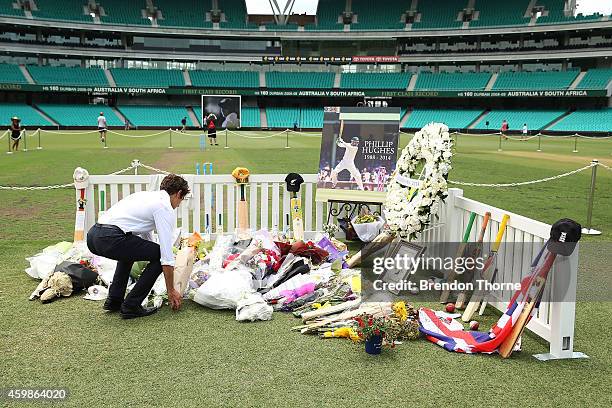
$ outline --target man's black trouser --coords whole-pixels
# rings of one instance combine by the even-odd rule
[[[160,250],[160,246],[156,243],[141,238],[130,233],[125,233],[117,226],[95,224],[89,231],[87,235],[87,246],[92,253],[117,261],[116,271],[109,291],[108,300],[122,302],[125,307],[135,307],[140,305],[148,294],[162,271]],[[124,298],[132,266],[135,261],[150,261],[140,277],[126,298]]]

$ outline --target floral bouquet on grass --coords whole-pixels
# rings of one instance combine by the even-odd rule
[[[365,342],[365,348],[367,353],[372,354],[380,354],[383,342],[384,341],[393,349],[395,346],[395,339],[393,336],[393,330],[390,330],[391,322],[389,318],[385,316],[374,316],[370,314],[363,314],[354,319],[357,323],[358,326],[357,331],[359,338]]]

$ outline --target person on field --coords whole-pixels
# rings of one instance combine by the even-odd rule
[[[98,124],[98,130],[100,134],[100,140],[103,144],[105,142],[107,130],[107,122],[103,112],[100,112],[100,115],[99,115],[97,120]]]
[[[522,139],[525,140],[527,139],[528,135],[528,127],[526,123],[525,122],[522,128]]]
[[[505,118],[502,122],[501,129],[500,127],[500,132],[505,140],[506,138],[507,140],[507,136],[506,133],[507,133],[509,129],[509,125],[506,119]]]
[[[184,117],[183,118],[181,121],[182,128],[181,129],[181,133],[185,133],[186,128],[187,124],[187,119],[188,118]]]
[[[216,137],[216,127],[215,120],[217,120],[217,116],[211,113],[207,118],[207,131],[210,145],[218,145]]]
[[[15,116],[11,118],[10,135],[12,142],[11,150],[16,152],[19,148],[19,143],[21,139],[22,134],[25,129],[21,127],[20,123],[21,119]]]
[[[170,174],[162,180],[159,191],[143,191],[126,196],[101,215],[98,221],[87,233],[87,245],[91,253],[118,261],[108,296],[103,306],[106,311],[119,311],[122,318],[127,319],[142,317],[155,313],[156,308],[143,308],[142,303],[149,293],[159,275],[163,272],[170,306],[174,311],[181,307],[182,296],[174,287],[174,267],[173,240],[176,223],[175,211],[190,191],[187,181],[175,174]],[[126,288],[134,261],[149,261],[130,293],[125,297]],[[151,241],[153,229],[157,232],[159,244]]]

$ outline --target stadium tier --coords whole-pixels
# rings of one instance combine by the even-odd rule
[[[334,80],[334,73],[328,72],[265,72],[266,82],[268,88],[296,89],[329,89],[333,88]]]
[[[244,127],[257,127],[257,128],[261,127],[260,112],[259,107],[251,107],[243,106],[241,109],[241,126]]]
[[[143,11],[147,5],[145,0],[139,0],[126,2],[125,0],[100,0],[96,3],[103,9],[104,13],[101,13],[100,19],[102,23],[113,24],[138,25],[151,25],[151,21],[147,18],[143,17]]]
[[[104,105],[88,105],[66,104],[38,104],[37,107],[57,123],[62,126],[87,127],[96,127],[99,114],[103,112],[107,120],[108,126],[124,126],[124,122],[118,117],[111,107]]]
[[[36,0],[37,10],[32,10],[32,16],[37,19],[67,20],[70,21],[80,21],[86,23],[92,23],[93,21],[92,17],[84,11],[85,2],[80,0]]]
[[[122,105],[117,108],[123,115],[130,122],[132,126],[141,127],[168,127],[177,128],[181,126],[181,121],[183,117],[187,117],[187,122],[188,126],[199,126],[199,124],[194,124],[191,119],[186,107],[178,106],[160,106],[152,105],[144,106]]]
[[[583,132],[590,132],[594,131],[605,132],[612,132],[612,108],[608,107],[609,108],[576,111],[571,113],[552,126],[548,130],[558,131]]]
[[[491,77],[491,73],[443,73],[435,74],[427,72],[421,72],[416,79],[415,90],[460,90],[465,89],[484,90],[488,82]]]
[[[219,0],[218,3],[222,13],[222,18],[220,24],[220,28],[231,29],[258,29],[258,25],[256,24],[246,22],[246,18],[247,14],[246,9],[246,5],[244,0]]]
[[[567,70],[569,71],[547,72],[506,72],[500,73],[496,81],[493,86],[493,90],[512,90],[555,89],[567,89],[579,73],[579,70]]]
[[[488,0],[476,0],[474,8],[478,14],[477,19],[472,20],[469,25],[471,27],[496,26],[523,25],[527,25],[530,21],[532,17],[524,17],[532,0],[518,0],[510,1]]]
[[[157,23],[161,26],[194,27],[195,28],[212,28],[212,22],[206,20],[206,15],[212,9],[212,5],[211,1],[192,0],[156,0],[153,2],[162,16],[157,18]]]
[[[27,65],[26,67],[32,78],[37,84],[56,85],[70,85],[93,86],[110,86],[102,68],[95,67],[89,68],[73,67],[47,66]]]
[[[612,69],[592,69],[587,71],[583,78],[576,87],[576,89],[606,89],[612,79]]]
[[[110,71],[117,85],[117,86],[132,87],[156,87],[185,86],[185,83],[182,71],[178,70],[152,69],[137,69],[115,68],[111,68]]]
[[[401,21],[402,15],[409,6],[409,2],[384,0],[352,0],[352,10],[357,16],[357,22],[350,25],[350,30],[387,30],[391,29],[400,30],[404,29],[406,23]]]
[[[35,109],[29,105],[12,103],[0,103],[0,126],[9,126],[11,123],[11,118],[15,116],[19,117],[21,120],[21,125],[27,128],[33,126],[50,126],[54,125],[44,117]],[[31,131],[36,129],[27,129]]]
[[[427,109],[415,108],[409,115],[404,127],[411,128],[421,128],[431,122],[439,122],[444,123],[451,129],[466,129],[471,123],[475,121],[478,116],[482,114],[483,110],[471,109]]]
[[[525,123],[529,130],[541,130],[565,113],[567,111],[560,109],[555,110],[495,110],[487,113],[484,117],[480,119],[478,124],[473,128],[483,130],[489,130],[498,131],[501,127],[502,121],[507,120],[510,131],[520,131]],[[487,120],[490,124],[487,126]]]
[[[542,16],[537,19],[537,24],[548,24],[569,23],[583,21],[592,21],[600,19],[602,16],[599,14],[585,15],[579,14],[576,16],[566,16],[564,10],[565,0],[538,0],[536,4],[539,6],[544,6],[548,13],[546,16]]]
[[[266,110],[267,121],[270,128],[293,128],[294,122],[299,124],[300,114],[300,109],[296,107],[267,107]]]
[[[17,65],[4,64],[0,64],[0,83],[26,83],[28,82],[21,71],[20,67]]]
[[[305,24],[305,30],[344,30],[344,24],[338,21],[345,8],[345,3],[334,0],[319,0],[317,7],[316,20],[316,24]]]
[[[454,28],[459,28],[463,25],[462,21],[458,21],[459,14],[466,6],[466,0],[440,0],[436,1],[418,1],[417,11],[420,13],[420,20],[412,24],[414,30],[423,29]]]
[[[189,71],[189,75],[193,86],[212,87],[259,88],[259,82],[258,73],[253,71],[197,71]]]
[[[341,80],[340,89],[377,89],[400,90],[406,90],[411,77],[411,73],[343,73],[341,76]]]

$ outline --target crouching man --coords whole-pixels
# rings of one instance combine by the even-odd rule
[[[181,305],[181,296],[173,286],[174,265],[173,242],[173,235],[176,225],[176,217],[174,211],[190,191],[188,184],[182,177],[171,173],[163,179],[159,191],[138,192],[125,197],[105,212],[87,234],[87,245],[91,252],[97,255],[117,260],[117,266],[107,299],[102,308],[107,311],[120,311],[121,317],[125,319],[136,318],[152,314],[158,309],[142,307],[142,303],[149,293],[159,275],[163,271],[170,305],[173,310],[178,310]],[[124,298],[132,266],[135,261],[145,261],[149,262],[128,296]],[[159,244],[150,241],[153,229],[158,233]]]

